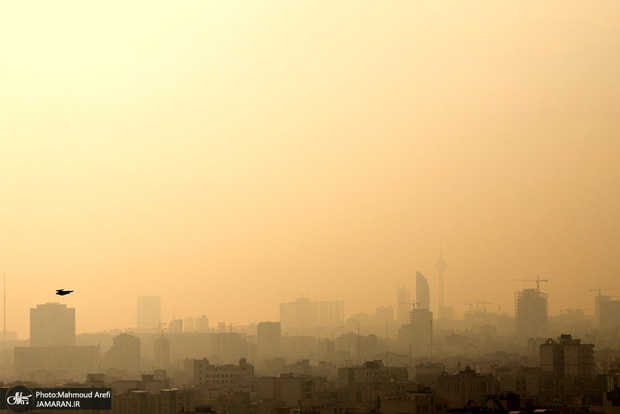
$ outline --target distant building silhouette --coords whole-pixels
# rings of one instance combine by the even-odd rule
[[[517,335],[532,337],[543,336],[547,334],[548,328],[548,298],[546,293],[542,293],[539,289],[526,289],[516,293],[515,306],[515,327]]]
[[[195,319],[192,317],[186,317],[184,320],[184,324],[183,331],[186,332],[194,332],[195,330]]]
[[[168,367],[170,358],[170,345],[169,341],[166,337],[162,336],[154,340],[154,369],[165,369]]]
[[[139,371],[141,367],[141,342],[138,337],[124,333],[114,337],[112,346],[102,358],[102,365],[107,368],[112,368],[123,369],[132,372]]]
[[[174,333],[179,333],[183,332],[183,320],[181,319],[174,319],[168,324],[169,332]]]
[[[36,347],[63,346],[75,346],[75,308],[69,308],[64,304],[53,302],[40,305],[35,308],[30,308],[30,347]]]
[[[402,326],[398,333],[398,341],[401,352],[407,352],[411,354],[430,356],[432,349],[432,330],[433,312],[430,311],[430,291],[428,282],[421,272],[416,272],[416,301],[409,313],[409,323]]]
[[[137,332],[156,332],[160,330],[161,318],[161,301],[160,297],[154,296],[141,296],[137,298]]]
[[[595,297],[595,310],[598,326],[602,329],[612,329],[620,327],[620,300],[612,300],[610,296],[600,295]]]
[[[307,298],[299,298],[294,302],[280,303],[280,318],[282,331],[286,333],[307,335],[316,333],[317,328],[334,328],[344,326],[344,301],[311,301]]]
[[[50,373],[61,373],[65,378],[69,377],[76,380],[98,369],[98,363],[99,351],[97,346],[47,346],[43,347],[14,347],[14,374],[19,377],[23,378],[37,371],[46,371]]]
[[[339,327],[344,325],[344,302],[333,300],[331,301],[317,301],[317,327]]]
[[[263,359],[275,358],[281,356],[281,343],[282,339],[281,334],[281,326],[280,322],[260,322],[257,326],[257,352],[259,357]]]
[[[481,374],[467,366],[465,369],[454,375],[449,374],[445,371],[437,380],[437,394],[442,397],[448,400],[449,407],[455,409],[461,409],[472,403],[475,407],[485,407],[489,395],[495,395],[499,390],[499,382],[497,378],[490,374]]]
[[[431,353],[432,341],[432,331],[433,313],[428,309],[422,309],[414,307],[410,312],[409,325],[403,325],[398,332],[398,341],[401,352],[419,356],[423,355],[429,357]]]
[[[416,296],[417,308],[430,310],[430,290],[428,282],[426,278],[423,274],[418,271],[416,274]]]
[[[195,330],[199,332],[208,332],[209,330],[209,320],[206,315],[202,315],[201,317],[195,319],[194,324],[195,322]]]
[[[440,256],[435,266],[438,272],[438,277],[439,281],[438,286],[438,318],[442,320],[454,320],[454,307],[445,305],[444,286],[444,273],[447,267],[447,262],[443,259],[441,247],[440,248]]]
[[[409,290],[404,287],[399,287],[397,290],[397,321],[400,325],[404,325],[409,323],[409,312],[411,308],[412,303]]]

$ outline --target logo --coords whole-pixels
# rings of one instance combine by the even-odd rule
[[[34,399],[33,394],[31,390],[24,386],[15,386],[8,390],[5,396],[5,401],[9,410],[17,413],[21,413],[25,412],[34,407]]]

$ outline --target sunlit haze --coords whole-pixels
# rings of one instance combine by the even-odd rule
[[[278,319],[279,303],[303,297],[344,300],[345,316],[395,304],[398,285],[414,288],[416,270],[429,280],[431,309],[437,309],[437,262],[441,248],[445,262],[445,301],[461,315],[468,301],[486,301],[514,312],[514,292],[536,284],[513,279],[550,279],[540,288],[549,294],[549,314],[571,307],[594,313],[594,287],[620,287],[620,3],[615,1],[413,2],[261,2],[106,3],[62,2],[6,3],[0,10],[0,271],[6,275],[6,326],[23,340],[29,337],[29,309],[54,300],[76,309],[77,333],[135,326],[138,295],[160,296],[164,323],[175,317],[207,315],[212,323],[240,325]],[[59,288],[74,290],[69,296],[55,296]]]

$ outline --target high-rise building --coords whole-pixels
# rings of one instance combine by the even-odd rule
[[[183,331],[183,320],[181,319],[174,319],[169,322],[168,327],[169,332],[180,333],[184,332]]]
[[[612,329],[620,327],[620,300],[612,300],[610,296],[600,295],[596,297],[595,307],[596,317],[598,325],[601,329]]]
[[[416,300],[418,309],[430,309],[430,290],[428,282],[426,278],[423,274],[418,271],[416,274]]]
[[[398,345],[400,352],[420,356],[426,356],[430,357],[432,353],[432,333],[433,313],[428,309],[420,309],[415,303],[409,313],[409,319],[407,324],[402,325],[398,331]]]
[[[30,347],[36,347],[63,346],[75,346],[75,308],[69,308],[64,304],[53,302],[40,305],[35,308],[30,308]]]
[[[280,318],[282,329],[286,331],[289,330],[312,330],[316,329],[317,323],[317,311],[316,302],[312,302],[307,298],[298,298],[295,302],[281,303],[280,306]]]
[[[412,303],[409,290],[404,287],[399,287],[397,290],[397,321],[400,325],[404,325],[409,323],[409,312],[411,308]]]
[[[186,317],[184,320],[184,332],[194,332],[195,330],[195,319],[192,317]]]
[[[418,355],[426,355],[430,356],[432,353],[432,328],[433,314],[430,310],[430,291],[428,283],[426,279],[420,272],[416,272],[416,302],[410,310],[408,324],[402,326],[398,332],[398,341],[401,352],[407,352]]]
[[[441,247],[440,248],[440,256],[435,266],[438,272],[438,315],[439,319],[444,320],[454,320],[454,306],[445,306],[444,285],[444,273],[447,267],[447,262],[443,259]]]
[[[154,369],[164,369],[168,368],[170,355],[169,348],[169,341],[166,337],[162,336],[154,340]]]
[[[141,296],[137,298],[137,332],[156,332],[160,330],[161,320],[161,301],[160,297],[154,296]]]
[[[539,289],[526,289],[516,293],[515,306],[515,324],[516,334],[529,337],[545,336],[548,329],[548,298],[546,293],[542,293]]]
[[[106,367],[111,367],[120,369],[124,369],[128,371],[139,371],[141,363],[141,342],[139,337],[123,333],[113,338],[113,344],[102,359],[102,364]]]
[[[345,322],[344,313],[344,302],[342,301],[330,300],[332,301],[317,301],[317,323],[319,328],[326,328],[343,326]]]
[[[199,332],[208,332],[209,330],[209,320],[206,315],[202,315],[201,317],[195,319],[195,330]]]
[[[573,339],[571,335],[563,334],[557,340],[549,339],[540,346],[540,363],[543,371],[551,373],[553,378],[556,380],[572,378],[578,378],[582,379],[595,377],[597,373],[594,357],[594,344],[581,344],[581,339]]]
[[[267,359],[281,356],[281,326],[280,322],[260,322],[257,326],[257,352],[260,358]]]
[[[280,314],[281,328],[283,332],[293,333],[297,335],[306,335],[315,334],[317,328],[334,328],[344,326],[344,301],[311,301],[307,298],[299,298],[294,302],[280,303]]]

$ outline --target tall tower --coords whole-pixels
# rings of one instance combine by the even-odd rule
[[[438,299],[440,312],[441,314],[441,308],[445,307],[444,298],[444,273],[447,267],[447,263],[445,261],[442,256],[442,249],[440,243],[440,256],[435,266],[439,274]]]
[[[418,308],[430,310],[430,290],[428,282],[425,276],[417,270],[416,275],[416,300],[418,304]]]

